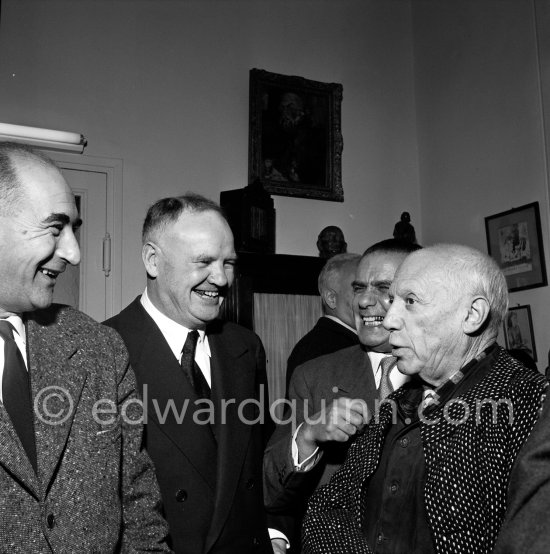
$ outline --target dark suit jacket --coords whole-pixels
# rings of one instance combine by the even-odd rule
[[[308,332],[294,347],[288,359],[287,366],[286,380],[287,390],[293,373],[296,368],[306,362],[315,358],[358,344],[358,336],[354,332],[333,320],[327,317],[321,317],[311,331]]]
[[[48,310],[28,314],[26,325],[28,364],[34,401],[38,475],[34,472],[4,407],[0,406],[0,551],[14,553],[65,553],[168,552],[164,539],[168,528],[160,513],[160,496],[150,458],[142,449],[142,425],[133,424],[137,399],[134,375],[128,365],[128,354],[119,336],[113,331],[100,325],[87,316],[71,308],[54,305]],[[96,409],[109,411],[99,414]]]
[[[181,554],[270,552],[271,548],[263,505],[261,463],[265,441],[262,425],[256,423],[268,410],[264,351],[260,341],[255,334],[235,324],[218,322],[206,329],[211,350],[212,400],[216,406],[215,423],[198,424],[210,418],[207,402],[198,399],[158,327],[143,308],[138,298],[116,317],[105,322],[121,333],[130,353],[130,360],[148,408],[146,431],[146,447],[155,465],[170,531],[173,550]],[[165,414],[165,406],[172,401],[179,415],[170,410]],[[257,399],[261,407],[249,400]]]
[[[508,507],[502,527],[493,554],[518,554],[522,553],[537,554],[547,554],[549,550],[550,515],[550,402],[547,396],[541,416],[519,454],[512,472],[508,489]]]
[[[307,418],[311,417],[338,397],[362,398],[366,400],[370,409],[374,409],[374,399],[378,397],[372,369],[367,353],[358,345],[311,360],[297,368],[290,383],[289,393],[293,414],[291,421],[287,424],[278,426],[270,441],[264,457],[264,482],[266,507],[287,517],[287,525],[291,539],[292,552],[299,552],[301,522],[308,499],[315,489],[326,483],[344,461],[350,443],[325,443],[322,448],[323,456],[315,467],[309,472],[295,472],[291,453],[291,442],[295,428]]]

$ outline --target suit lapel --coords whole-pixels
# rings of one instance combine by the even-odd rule
[[[83,353],[78,349],[69,332],[59,330],[65,328],[58,325],[42,326],[30,319],[27,326],[28,359],[35,413],[35,429],[39,472],[44,490],[46,490],[65,447],[86,379],[86,372]]]
[[[215,504],[216,508],[209,532],[205,551],[211,546],[219,535],[231,507],[248,447],[252,429],[252,423],[257,417],[258,412],[252,403],[244,404],[245,400],[256,398],[254,368],[243,360],[248,349],[240,342],[233,342],[227,332],[209,333],[208,338],[211,350],[212,395],[216,408],[216,417],[215,432],[218,440],[217,487]],[[241,419],[239,415],[239,406],[241,410]]]
[[[138,301],[134,321],[140,324],[133,338],[134,342],[132,349],[136,352],[132,357],[132,365],[137,377],[139,388],[147,405],[147,423],[156,425],[186,457],[211,488],[215,490],[216,482],[215,469],[212,462],[216,459],[216,444],[208,424],[198,424],[193,420],[206,421],[208,414],[194,416],[198,410],[205,410],[206,404],[200,402],[169,347],[160,330]]]
[[[374,400],[377,396],[376,385],[372,368],[368,355],[359,345],[348,349],[345,351],[348,357],[347,361],[342,361],[342,365],[346,369],[343,371],[337,371],[338,396],[346,395],[352,398],[362,398],[367,402],[369,409],[374,410]]]
[[[40,499],[40,490],[37,477],[17,434],[5,409],[3,403],[0,406],[0,464],[29,492],[37,499]]]

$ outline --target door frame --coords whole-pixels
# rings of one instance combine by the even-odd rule
[[[111,317],[119,313],[122,308],[122,197],[123,171],[123,159],[97,157],[59,152],[48,151],[47,153],[61,168],[101,173],[106,175],[107,194],[106,203],[106,233],[109,233],[111,240],[111,269],[106,281],[105,313],[107,318]]]

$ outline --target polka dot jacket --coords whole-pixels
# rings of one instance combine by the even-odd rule
[[[546,378],[521,365],[500,348],[495,363],[485,378],[461,395],[441,406],[437,406],[420,424],[426,468],[425,503],[436,552],[443,554],[490,553],[493,547],[505,513],[507,485],[513,463],[539,416],[547,385]],[[374,420],[351,446],[345,463],[326,486],[318,490],[311,499],[303,528],[303,545],[305,554],[370,553],[361,529],[363,517],[362,503],[369,500],[361,497],[364,485],[377,467],[384,438],[392,422],[392,406],[387,404],[381,407],[378,422]],[[402,387],[390,397],[398,401],[407,391]]]

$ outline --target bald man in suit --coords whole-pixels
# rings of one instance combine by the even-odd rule
[[[14,553],[76,552],[81,553],[170,552],[165,541],[167,526],[160,513],[160,494],[151,461],[142,446],[142,426],[134,374],[129,367],[127,350],[117,334],[73,308],[52,304],[53,291],[58,277],[68,265],[79,264],[80,252],[74,232],[80,223],[73,194],[55,163],[42,154],[17,144],[0,143],[0,373],[2,378],[0,423],[0,551]]]

